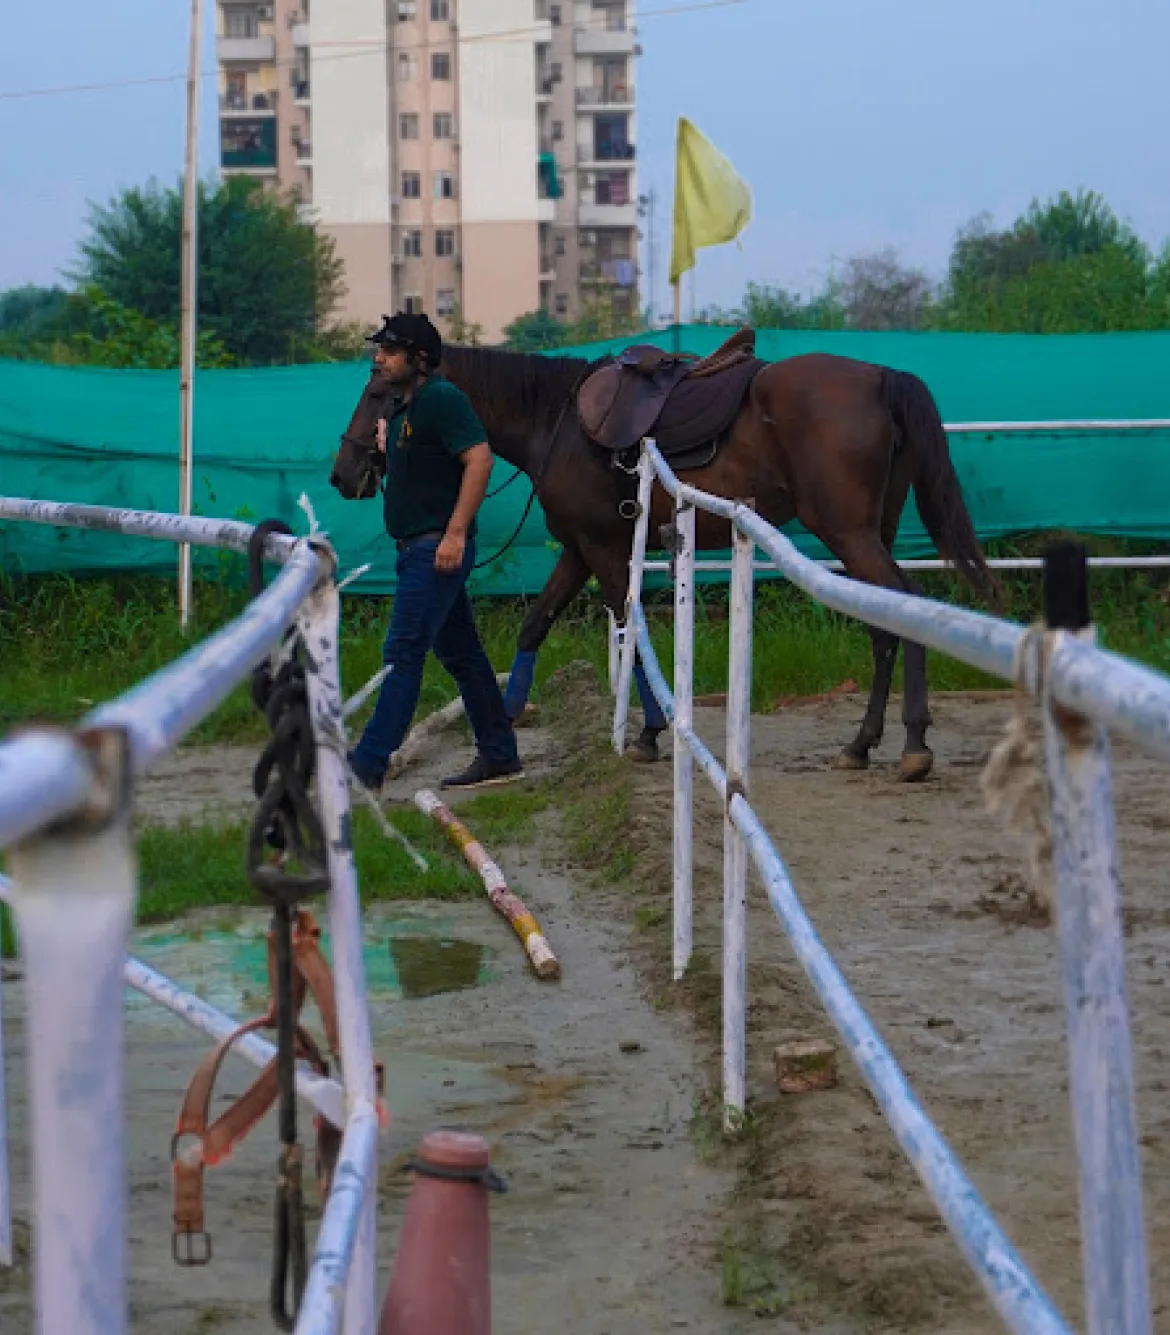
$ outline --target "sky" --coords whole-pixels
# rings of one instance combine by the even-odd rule
[[[903,261],[941,277],[958,227],[981,211],[1006,226],[1035,198],[1082,187],[1095,189],[1153,245],[1170,237],[1170,6],[1163,0],[1111,0],[1075,0],[748,0],[679,12],[697,0],[642,0],[634,6],[643,51],[637,70],[639,189],[656,189],[657,308],[665,311],[675,127],[680,114],[689,117],[732,162],[754,192],[754,218],[738,244],[702,251],[684,304],[734,306],[751,280],[809,292],[850,255],[892,245]],[[39,0],[7,7],[0,71],[0,287],[60,281],[74,258],[89,204],[153,177],[173,183],[182,171],[190,6],[187,0],[111,0],[83,6],[74,0]],[[200,158],[205,173],[216,167],[213,0],[207,0]],[[150,79],[160,82],[110,89],[13,98],[23,90]]]

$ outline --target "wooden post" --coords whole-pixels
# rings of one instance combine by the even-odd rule
[[[181,305],[180,456],[180,515],[191,515],[193,499],[192,459],[193,431],[193,382],[197,331],[198,245],[197,195],[198,189],[198,125],[200,96],[203,0],[192,0],[189,69],[188,74],[186,152],[181,251]],[[186,630],[190,620],[192,596],[191,545],[182,542],[179,548],[179,608],[181,629]]]

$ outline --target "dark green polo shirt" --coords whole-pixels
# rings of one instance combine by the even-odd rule
[[[458,457],[475,445],[487,442],[487,434],[465,393],[443,377],[433,373],[405,404],[400,405],[387,419],[386,472],[384,499],[385,527],[392,538],[400,540],[445,529],[457,504],[464,469]],[[466,536],[475,537],[474,520]]]

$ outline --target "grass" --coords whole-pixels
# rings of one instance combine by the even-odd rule
[[[166,922],[194,909],[254,905],[261,902],[246,878],[244,852],[246,845],[247,821],[142,827],[136,841],[139,869],[138,924]],[[417,868],[399,844],[386,839],[367,810],[354,811],[353,840],[363,902],[412,900],[458,900],[484,893],[481,881],[433,822],[413,808],[395,808],[390,814],[394,823],[431,862],[426,873]],[[531,838],[537,817],[552,800],[549,786],[521,785],[480,795],[460,805],[459,815],[489,850]],[[6,912],[0,909],[0,957],[15,956],[15,942]]]
[[[196,585],[194,626],[190,641],[178,630],[173,581],[140,576],[82,580],[60,575],[0,579],[0,731],[33,719],[69,723],[158,670],[239,613],[246,601],[233,557],[225,557],[219,578],[202,578]],[[753,708],[767,712],[779,697],[821,693],[851,679],[864,688],[872,677],[869,640],[862,626],[826,610],[786,584],[770,582],[757,586],[754,622]],[[1092,578],[1101,639],[1107,646],[1161,670],[1170,670],[1170,606],[1165,575],[1151,572],[1096,571]],[[598,599],[578,602],[555,626],[541,651],[536,689],[569,662],[584,659],[603,671],[606,659],[606,619]],[[346,597],[342,625],[342,687],[351,694],[379,668],[390,599]],[[702,585],[698,593],[695,690],[705,694],[726,689],[728,638],[726,587]],[[531,599],[481,600],[476,612],[488,652],[499,671],[511,665],[521,622]],[[192,741],[251,740],[264,736],[264,726],[243,685],[192,736]],[[983,674],[936,654],[929,655],[930,681],[934,690],[980,689],[992,684]],[[665,672],[671,667],[672,617],[668,592],[646,595],[652,638]],[[1040,579],[1031,573],[1008,579],[1005,615],[1027,623],[1039,611]],[[420,709],[426,713],[452,698],[452,684],[432,658],[425,673]],[[920,578],[925,592],[945,600],[975,605],[952,577],[927,573]],[[992,544],[997,554],[1038,551],[1040,542]],[[1090,547],[1102,554],[1140,546],[1096,539]]]

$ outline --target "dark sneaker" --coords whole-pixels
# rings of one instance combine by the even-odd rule
[[[376,795],[380,794],[384,778],[376,778],[366,773],[356,765],[353,751],[347,751],[347,761],[351,774],[362,786]]]
[[[492,762],[478,754],[466,769],[460,773],[443,779],[440,786],[444,789],[456,788],[467,789],[502,784],[524,778],[524,770],[522,764],[518,759],[505,762]]]

